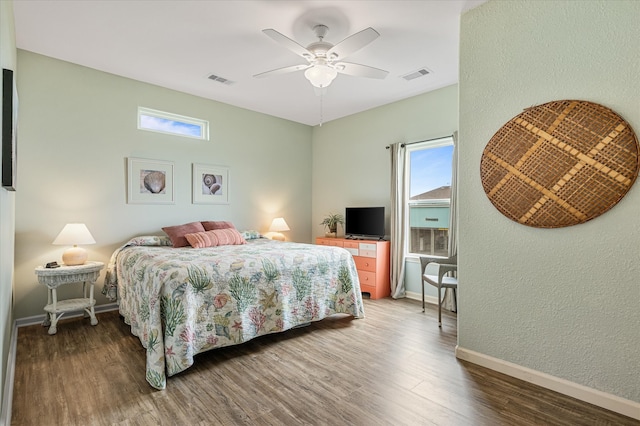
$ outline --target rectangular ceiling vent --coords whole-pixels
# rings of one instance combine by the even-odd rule
[[[420,69],[402,76],[402,78],[406,80],[407,81],[413,80],[417,78],[425,76],[431,73],[431,71],[424,67]]]
[[[227,85],[231,85],[235,83],[234,82],[225,78],[218,76],[214,74],[212,74],[208,76],[208,79],[212,80],[219,83]]]

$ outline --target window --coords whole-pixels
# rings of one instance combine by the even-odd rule
[[[451,190],[453,141],[450,137],[435,140],[407,145],[406,166],[407,175],[409,180],[408,192],[405,196],[409,214],[407,222],[407,231],[408,252],[415,255],[448,256],[449,213]]]
[[[138,107],[138,129],[176,135],[204,140],[209,140],[209,125],[208,121],[155,110],[142,107]]]

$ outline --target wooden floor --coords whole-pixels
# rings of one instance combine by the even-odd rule
[[[357,320],[347,317],[332,318],[281,334],[265,336],[239,346],[220,349],[199,355],[194,366],[169,380],[165,391],[153,390],[145,380],[145,354],[139,340],[133,336],[116,311],[98,314],[99,324],[93,328],[87,319],[77,318],[60,321],[56,336],[50,336],[42,325],[19,328],[11,425],[363,425],[639,425],[637,421],[454,358],[456,318],[445,314],[442,331],[437,327],[436,310],[430,306],[425,314],[415,300],[365,300],[366,319]]]

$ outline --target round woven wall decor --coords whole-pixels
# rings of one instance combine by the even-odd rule
[[[560,100],[529,108],[502,126],[485,147],[481,161],[481,177],[484,190],[493,205],[505,216],[524,225],[543,228],[553,228],[569,226],[585,222],[604,213],[615,205],[629,190],[638,176],[639,166],[639,154],[638,139],[629,124],[612,110],[596,103],[574,100]]]

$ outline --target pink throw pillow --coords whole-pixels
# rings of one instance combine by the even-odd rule
[[[201,222],[203,226],[205,231],[207,231],[219,229],[225,229],[229,228],[236,229],[233,223],[228,221],[203,221]]]
[[[163,227],[162,230],[168,235],[172,242],[174,248],[184,247],[189,245],[189,243],[185,237],[186,234],[200,232],[204,232],[205,230],[201,222],[192,222],[186,224],[175,226],[167,227]]]
[[[185,237],[189,244],[194,248],[201,248],[226,245],[237,245],[246,244],[246,240],[242,236],[236,229],[228,228],[223,229],[217,229],[208,231],[186,234]]]

